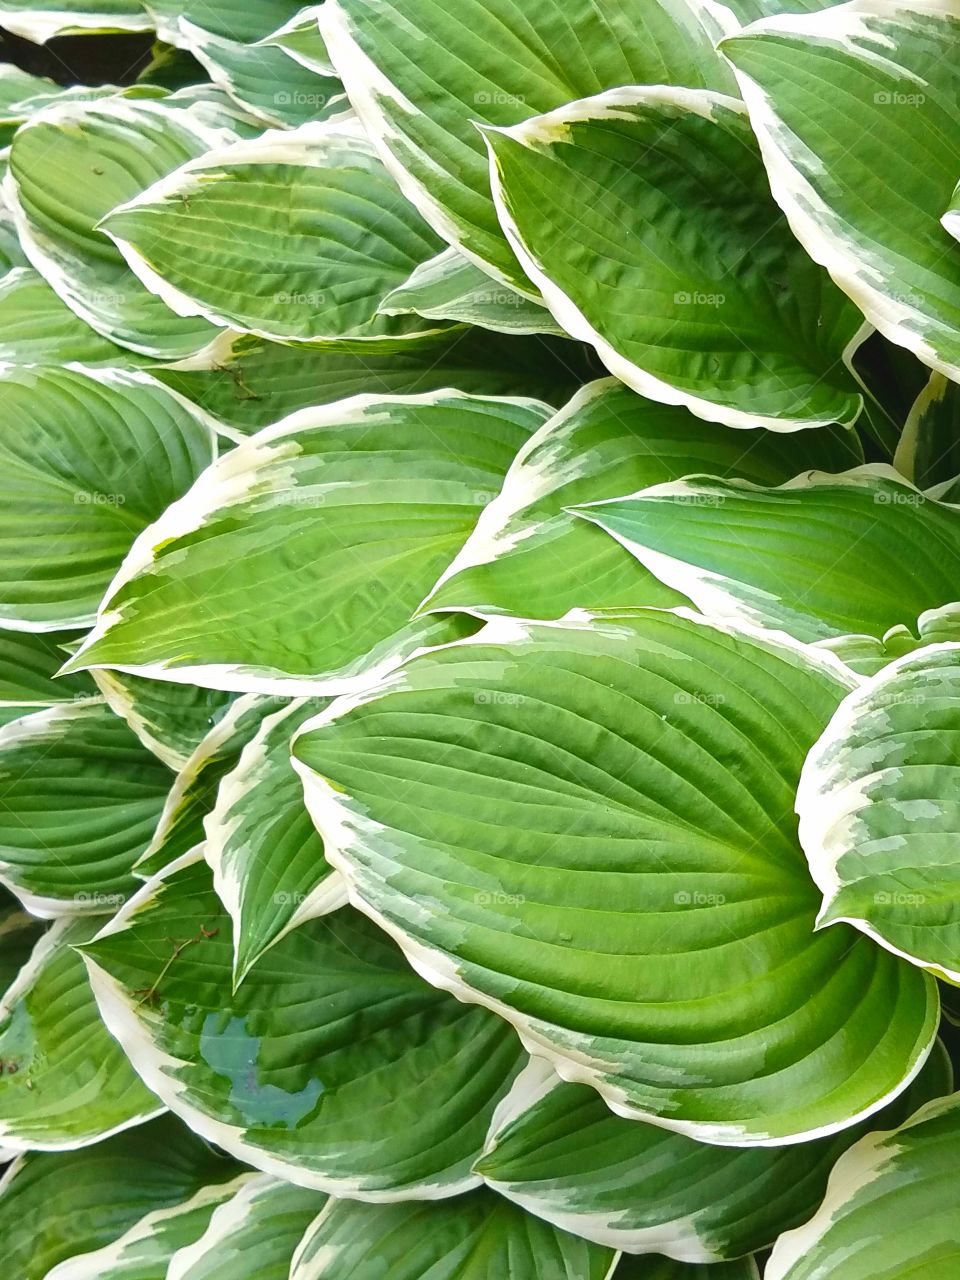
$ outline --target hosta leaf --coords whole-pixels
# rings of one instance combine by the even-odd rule
[[[861,411],[861,396],[842,358],[862,326],[862,317],[797,243],[770,196],[766,173],[742,103],[720,94],[655,86],[612,90],[507,129],[484,131],[491,150],[491,179],[501,219],[518,256],[556,318],[571,335],[592,343],[607,367],[636,391],[732,428],[763,427],[786,432],[835,422],[851,424]]]
[[[488,1012],[467,1006],[423,983],[406,964],[399,950],[372,924],[349,907],[294,931],[265,955],[232,995],[230,923],[212,889],[209,867],[188,857],[167,871],[167,880],[152,880],[84,950],[103,1018],[145,1081],[200,1134],[261,1170],[325,1191],[372,1199],[449,1196],[480,1181],[469,1169],[479,1151],[495,1105],[511,1083],[523,1056],[512,1029]]]
[[[837,471],[862,460],[859,442],[853,432],[837,428],[785,436],[760,430],[747,435],[704,422],[681,407],[667,406],[640,397],[611,378],[589,384],[524,445],[507,474],[502,490],[484,510],[473,533],[426,602],[424,608],[462,608],[534,618],[557,618],[576,607],[670,606],[686,599],[624,556],[620,547],[566,509],[579,502],[593,501],[701,471],[747,477],[759,483],[778,483],[811,466]]]
[[[0,144],[8,146],[16,129],[30,114],[29,100],[35,96],[57,91],[58,87],[53,81],[30,73],[11,63],[0,64]],[[4,10],[0,4],[0,20],[4,15]]]
[[[953,50],[960,33],[960,12],[954,3],[861,0],[807,15],[771,17],[724,42],[723,50],[735,67],[766,162],[773,194],[788,216],[794,234],[881,332],[948,376],[960,375],[960,252],[939,219],[948,206],[960,167],[960,82]]]
[[[693,1264],[737,1257],[771,1244],[780,1233],[806,1220],[821,1202],[830,1171],[839,1156],[869,1129],[896,1126],[922,1104],[952,1090],[952,1073],[947,1053],[939,1043],[912,1086],[873,1119],[818,1141],[770,1148],[714,1147],[662,1128],[615,1116],[590,1087],[561,1082],[545,1064],[533,1058],[503,1105],[499,1128],[475,1167],[493,1189],[553,1224],[603,1244],[636,1252],[660,1252]]]
[[[142,373],[113,370],[34,368],[0,367],[0,401],[4,416],[0,453],[0,620],[8,627],[40,631],[89,625],[95,618],[98,601],[135,537],[185,491],[215,455],[214,436],[206,419],[190,405]]]
[[[332,74],[324,77],[294,61],[281,49],[273,46],[252,46],[216,35],[181,18],[180,28],[191,49],[215,83],[220,85],[240,107],[248,110],[270,124],[278,126],[295,126],[321,119],[332,112],[347,105],[340,82]]]
[[[43,935],[15,982],[0,999],[0,1143],[9,1148],[55,1150],[86,1146],[142,1122],[164,1110],[161,1101],[147,1090],[101,1021],[83,963],[73,944],[88,941],[103,922],[60,920]]]
[[[911,409],[895,457],[896,468],[923,490],[950,480],[960,474],[960,388],[941,374],[933,373]]]
[[[894,625],[880,637],[861,635],[846,635],[819,642],[819,646],[832,652],[854,671],[865,677],[874,675],[894,660],[925,646],[952,641],[960,640],[960,603],[954,603],[937,609],[928,610],[921,614],[911,628],[903,624]]]
[[[56,93],[59,87],[56,82],[46,77],[35,75],[11,63],[4,63],[0,68],[0,124],[21,123],[21,118],[14,110],[22,101],[43,93]]]
[[[56,36],[89,32],[128,31],[149,31],[152,23],[139,0],[87,0],[54,0],[49,8],[40,8],[30,0],[0,0],[0,27],[27,40],[42,44]]]
[[[920,613],[955,601],[960,567],[960,511],[927,498],[889,467],[873,464],[838,476],[812,472],[778,488],[762,488],[745,481],[695,477],[578,509],[578,513],[603,528],[667,584],[685,593],[702,611],[784,630],[802,641],[812,642],[853,633],[879,638],[896,625],[915,631]]]
[[[97,688],[115,713],[124,719],[142,743],[170,768],[178,772],[185,769],[196,750],[223,716],[232,701],[231,695],[222,691],[149,679],[103,668],[91,672]]]
[[[37,915],[101,913],[113,909],[137,884],[130,871],[153,833],[172,775],[142,747],[128,728],[100,699],[92,698],[29,714],[0,728],[0,879]]]
[[[70,702],[96,693],[96,688],[88,674],[56,676],[69,651],[62,646],[71,641],[77,641],[72,633],[31,633],[0,629],[0,715],[8,719],[17,718],[30,710]]]
[[[170,790],[150,842],[136,866],[136,873],[145,878],[155,875],[180,856],[204,841],[204,819],[214,806],[220,782],[236,766],[242,750],[257,732],[265,716],[277,708],[271,699],[251,694],[233,700],[197,745],[179,772]],[[193,691],[193,686],[183,686],[185,691]]]
[[[232,1181],[203,1188],[183,1203],[150,1212],[118,1239],[98,1250],[73,1257],[60,1263],[49,1272],[45,1280],[166,1280],[169,1262],[177,1251],[193,1243],[204,1233],[216,1208],[234,1197],[252,1177],[245,1172]]]
[[[210,1182],[219,1182],[237,1174],[236,1165],[223,1159],[173,1117],[165,1116],[74,1153],[27,1153],[10,1167],[0,1183],[0,1234],[4,1240],[5,1267],[20,1280],[44,1280],[51,1268],[68,1257],[99,1248],[117,1239],[149,1211],[178,1204]]]
[[[362,392],[384,396],[428,393],[451,387],[476,395],[532,396],[559,406],[589,374],[578,347],[570,342],[548,342],[532,337],[507,337],[490,332],[458,329],[428,344],[411,344],[399,352],[349,352],[332,349],[293,348],[252,336],[227,333],[198,363],[189,362],[155,370],[157,377],[234,428],[250,434],[300,409],[330,403]]]
[[[34,946],[43,932],[43,924],[34,917],[24,912],[15,898],[5,890],[0,890],[0,997],[6,992],[29,957]]]
[[[593,1084],[616,1111],[714,1142],[751,1146],[830,1134],[878,1108],[904,1088],[931,1045],[937,1007],[932,979],[850,931],[812,932],[818,896],[810,880],[791,811],[802,762],[852,680],[834,659],[791,643],[709,626],[697,617],[653,610],[603,623],[527,624],[500,618],[471,640],[413,659],[379,690],[340,701],[302,730],[292,749],[329,860],[349,878],[352,899],[398,939],[414,967],[436,985],[493,1008],[516,1025],[528,1047],[553,1060],[564,1079]]]
[[[609,1280],[613,1273],[614,1253],[556,1229],[482,1190],[450,1202],[362,1206],[347,1200],[333,1201],[323,1210],[305,1236],[290,1268],[290,1280],[379,1280],[388,1274],[391,1280],[484,1280],[509,1276],[510,1280]]]
[[[892,951],[960,983],[960,930],[955,911],[960,885],[955,853],[959,827],[957,734],[960,729],[960,643],[927,647],[894,662],[844,700],[807,758],[797,797],[801,839],[813,877],[825,897],[818,921],[821,926],[843,920],[855,925]]]
[[[235,768],[224,779],[214,808],[205,821],[205,858],[214,871],[215,889],[231,917],[234,947],[234,982],[240,982],[261,954],[297,925],[345,904],[346,896],[342,880],[325,861],[322,842],[305,808],[301,782],[290,761],[290,740],[296,730],[325,705],[321,699],[307,699],[289,704],[268,717],[244,749]]]
[[[325,1201],[323,1194],[312,1189],[302,1188],[266,1175],[251,1177],[236,1195],[215,1210],[203,1235],[194,1243],[179,1250],[170,1260],[165,1280],[288,1280],[291,1258],[307,1228],[320,1211]]]
[[[62,302],[55,292],[37,272],[26,268],[12,269],[0,281],[0,361],[30,364],[61,364],[77,362],[90,366],[101,365],[121,366],[146,363],[145,359],[101,336]]]
[[[505,333],[526,334],[549,333],[565,336],[565,332],[546,309],[491,277],[455,249],[450,248],[415,268],[410,277],[385,297],[379,307],[380,313],[390,315],[412,312],[426,317],[458,321]]]
[[[434,1],[411,6],[399,0],[328,0],[321,10],[320,29],[351,102],[407,196],[445,240],[524,293],[532,290],[503,237],[489,192],[483,144],[474,123],[509,125],[601,90],[626,83],[666,83],[734,90],[731,74],[712,48],[717,32],[707,7],[696,0],[606,0],[602,7],[587,0],[471,0],[454,10]]]
[[[98,224],[105,214],[187,160],[235,137],[226,114],[208,104],[180,105],[173,101],[114,98],[107,101],[82,101],[49,108],[37,114],[18,130],[11,151],[10,170],[4,188],[25,250],[32,264],[78,316],[107,338],[144,355],[175,359],[197,350],[212,338],[214,331],[206,321],[177,316],[138,281]]]
[[[185,45],[187,41],[181,29],[181,19],[197,23],[213,34],[239,41],[250,42],[268,35],[297,13],[299,6],[298,0],[256,0],[255,4],[239,4],[234,0],[146,0],[145,5],[156,27],[159,38],[175,45]]]
[[[956,1095],[929,1103],[897,1131],[867,1135],[840,1159],[833,1173],[824,1202],[808,1223],[778,1240],[765,1272],[766,1280],[817,1280],[825,1276],[842,1276],[844,1280],[906,1280],[915,1277],[951,1277],[956,1274],[958,1214],[954,1191],[960,1157],[960,1097]]]
[[[374,674],[390,671],[418,646],[447,637],[450,624],[427,618],[411,623],[412,613],[463,543],[489,496],[496,492],[517,450],[550,413],[536,401],[481,399],[443,392],[423,397],[362,397],[294,415],[246,441],[207,470],[194,489],[138,540],[101,611],[100,621],[72,662],[74,668],[104,665],[211,687],[297,695],[328,694],[363,686]]]
[[[380,298],[405,280],[415,265],[438,251],[439,242],[401,193],[356,123],[328,123],[307,124],[294,131],[276,131],[212,151],[174,172],[110,214],[102,224],[144,283],[181,316],[202,315],[213,321],[276,340],[400,345],[445,327],[443,322],[377,315]]]
[[[319,19],[323,5],[314,5],[302,9],[275,31],[259,40],[260,45],[282,49],[292,60],[322,76],[334,76],[335,72],[319,28]]]

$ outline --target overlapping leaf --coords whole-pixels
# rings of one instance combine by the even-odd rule
[[[823,1276],[842,1275],[844,1280],[898,1280],[902,1277],[950,1276],[956,1271],[958,1216],[955,1190],[958,1155],[958,1095],[929,1103],[902,1127],[890,1133],[868,1134],[840,1159],[833,1173],[823,1204],[807,1224],[779,1239],[766,1270],[766,1280],[818,1280]]]
[[[565,332],[545,308],[491,277],[455,249],[449,248],[434,258],[418,266],[408,279],[385,297],[379,307],[380,313],[390,315],[412,312],[433,319],[447,319],[480,326],[499,332],[516,334],[549,333],[565,336]]]
[[[960,33],[960,8],[951,0],[860,0],[808,14],[772,17],[723,42],[722,50],[734,65],[763,152],[773,193],[807,253],[824,266],[879,331],[948,376],[960,375],[960,251],[940,219],[949,206],[960,168],[960,106],[957,63],[951,54]]]
[[[960,473],[960,389],[941,374],[933,373],[911,408],[895,456],[895,465],[900,472],[922,489],[951,481]]]
[[[57,677],[69,650],[65,647],[74,637],[69,633],[46,633],[0,630],[0,719],[4,723],[35,710],[70,702],[96,693],[96,687],[88,674]]]
[[[214,807],[221,780],[236,767],[243,749],[253,738],[266,716],[277,708],[270,698],[247,695],[233,700],[199,742],[179,771],[171,787],[150,842],[135,866],[137,874],[144,878],[157,874],[182,855],[198,847],[204,841],[204,820]],[[185,691],[192,692],[194,686],[184,686]]]
[[[3,0],[0,4],[0,24],[4,29],[31,41],[43,44],[57,35],[104,31],[145,31],[151,28],[152,22],[139,0],[95,0],[92,5],[83,0],[54,0],[46,9],[28,0]]]
[[[238,1169],[172,1117],[165,1115],[134,1130],[126,1131],[80,1151],[57,1153],[29,1152],[12,1164],[0,1183],[0,1230],[4,1243],[5,1264],[11,1274],[26,1280],[44,1280],[52,1267],[72,1256],[100,1248],[118,1239],[147,1213],[180,1203],[207,1185],[237,1176]]]
[[[96,697],[28,714],[0,728],[0,877],[34,913],[42,915],[102,913],[113,909],[137,886],[131,870],[152,836],[173,775],[140,745],[125,723]]]
[[[609,532],[663,582],[684,593],[705,612],[781,629],[809,643],[852,634],[880,638],[896,626],[915,632],[920,614],[956,603],[960,565],[960,511],[925,496],[887,466],[869,465],[841,475],[811,473],[777,488],[763,488],[744,481],[696,477],[577,509],[579,514]]]
[[[39,274],[28,268],[11,269],[0,281],[0,359],[6,362],[55,365],[76,362],[89,366],[101,365],[116,366],[145,363],[147,358],[141,358],[103,337],[65,305]]]
[[[937,1016],[932,980],[849,930],[812,931],[818,896],[810,881],[791,810],[802,762],[852,680],[833,659],[793,644],[708,626],[692,616],[649,611],[603,623],[529,624],[500,620],[466,642],[413,659],[382,688],[339,702],[303,729],[292,747],[328,859],[349,878],[353,899],[399,940],[410,960],[431,982],[493,1008],[516,1025],[527,1045],[554,1061],[563,1078],[593,1084],[616,1111],[719,1144],[762,1145],[835,1133],[900,1093],[927,1054]]]
[[[90,625],[105,588],[136,536],[182,494],[215,455],[215,439],[208,421],[190,405],[142,373],[118,371],[3,366],[0,370],[0,402],[5,417],[0,449],[0,619],[6,627],[45,631]]]
[[[939,1044],[913,1085],[877,1116],[828,1139],[766,1149],[710,1146],[665,1129],[614,1115],[591,1088],[564,1083],[536,1058],[517,1081],[476,1169],[495,1190],[555,1225],[601,1243],[641,1253],[658,1252],[693,1264],[737,1257],[770,1245],[781,1233],[805,1221],[819,1205],[836,1158],[870,1128],[887,1128],[902,1122],[921,1104],[952,1090],[952,1072],[946,1050]]]
[[[601,7],[587,0],[470,0],[455,11],[432,0],[411,6],[396,0],[327,0],[319,19],[329,52],[354,108],[408,197],[443,238],[504,281],[535,297],[535,288],[520,269],[498,224],[488,185],[483,144],[474,124],[510,125],[563,104],[623,84],[673,84],[733,91],[732,76],[712,46],[718,33],[713,11],[697,0],[609,0]]]
[[[232,995],[230,923],[212,889],[209,867],[189,857],[152,882],[84,950],[103,1018],[149,1086],[196,1131],[259,1169],[320,1190],[375,1200],[450,1196],[480,1181],[469,1169],[480,1150],[494,1107],[512,1081],[523,1056],[512,1028],[488,1012],[467,1006],[423,983],[407,966],[401,953],[377,928],[349,907],[295,931],[269,950]]]
[[[289,1280],[378,1280],[386,1274],[393,1280],[486,1280],[494,1276],[509,1276],[511,1280],[610,1280],[617,1255],[557,1229],[482,1190],[448,1203],[361,1206],[346,1200],[332,1201],[308,1231],[292,1263]]]
[[[322,76],[334,76],[335,72],[319,28],[319,18],[322,11],[322,5],[313,5],[302,9],[275,31],[263,37],[259,42],[263,46],[280,48],[294,61]]]
[[[373,350],[350,352],[337,349],[293,348],[251,336],[228,333],[194,360],[155,369],[155,376],[234,428],[248,435],[297,411],[366,393],[384,396],[423,394],[451,387],[475,395],[530,396],[560,406],[590,374],[577,346],[569,342],[548,342],[530,337],[507,337],[490,332],[459,329],[428,344],[410,344],[402,351],[380,352]]]
[[[819,925],[847,920],[895,952],[960,983],[960,932],[955,912],[960,888],[956,858],[960,811],[956,800],[960,722],[960,644],[944,644],[923,648],[885,668],[842,702],[806,762],[797,797],[800,833],[813,877],[824,896]]]
[[[837,429],[784,436],[760,430],[748,436],[704,422],[684,409],[646,400],[609,378],[590,384],[533,435],[511,466],[502,489],[483,512],[472,535],[427,600],[424,608],[457,608],[527,617],[558,618],[572,608],[602,609],[629,606],[669,606],[686,601],[684,594],[663,585],[652,573],[625,558],[618,546],[566,509],[578,503],[611,498],[631,490],[706,470],[716,474],[742,476],[763,484],[785,480],[810,466],[839,471],[860,460],[860,444],[853,432]]]
[[[208,469],[191,492],[138,540],[102,607],[99,623],[72,662],[73,668],[104,665],[215,688],[309,695],[343,692],[391,670],[417,647],[457,635],[457,622],[430,617],[410,622],[415,609],[463,543],[490,495],[496,492],[517,450],[551,412],[535,401],[483,399],[443,392],[424,397],[362,397],[297,414],[247,440]]]
[[[290,740],[297,729],[325,705],[322,699],[306,699],[290,703],[265,719],[240,756],[235,768],[222,781],[214,808],[205,820],[205,856],[214,872],[214,887],[232,919],[234,947],[234,981],[240,982],[261,954],[297,925],[345,904],[346,896],[341,879],[326,862],[321,841],[304,806],[301,783],[290,762]]]
[[[205,1187],[180,1204],[148,1213],[117,1240],[95,1251],[74,1256],[60,1263],[49,1272],[45,1280],[166,1280],[168,1264],[175,1253],[191,1244],[204,1233],[216,1208],[232,1199],[250,1179],[250,1173],[242,1173],[231,1182]]]
[[[83,963],[73,946],[89,940],[103,921],[66,921],[56,922],[40,940],[13,984],[0,999],[0,1143],[9,1148],[53,1150],[71,1149],[98,1142],[115,1132],[137,1125],[163,1110],[162,1102],[147,1090],[101,1021]]]
[[[215,1209],[205,1232],[196,1242],[177,1251],[170,1260],[165,1280],[288,1280],[291,1259],[305,1232],[324,1204],[325,1195],[312,1189],[302,1188],[267,1175],[251,1177],[233,1197]]]
[[[185,19],[180,20],[180,29],[191,50],[208,72],[213,82],[220,85],[241,108],[248,110],[267,123],[278,126],[295,126],[322,119],[347,105],[339,82],[334,75],[320,76],[315,71],[291,60],[283,50],[271,44],[252,46],[216,35]]]
[[[21,241],[30,261],[72,310],[106,338],[142,354],[174,360],[197,350],[210,340],[214,332],[206,321],[179,317],[138,281],[99,225],[105,214],[184,162],[236,137],[228,113],[211,104],[114,98],[106,102],[81,101],[49,108],[36,114],[16,133],[4,193],[14,212]]]
[[[227,711],[232,699],[229,693],[145,678],[103,668],[91,671],[96,687],[116,714],[124,719],[143,744],[174,771],[185,770],[194,754]],[[68,676],[65,681],[77,678]]]
[[[862,399],[842,358],[863,324],[861,315],[798,244],[770,196],[767,176],[742,103],[723,94],[655,86],[612,90],[505,129],[483,131],[491,152],[491,178],[500,218],[517,255],[556,318],[570,334],[593,344],[609,370],[640,393],[731,427],[763,427],[786,431],[857,419]]]
[[[380,298],[404,281],[417,264],[435,253],[440,243],[402,195],[357,124],[331,122],[278,131],[208,152],[110,213],[102,223],[141,280],[181,316],[198,316],[272,339],[303,342],[384,345],[388,348],[441,330],[445,323],[408,316],[378,316]]]
[[[160,38],[174,45],[188,45],[181,27],[181,19],[199,24],[215,35],[244,42],[259,40],[284,24],[299,11],[298,0],[257,0],[256,4],[237,4],[235,0],[145,0],[145,6],[151,17]]]

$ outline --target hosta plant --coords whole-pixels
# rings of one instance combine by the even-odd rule
[[[58,85],[7,63],[0,67],[0,1152],[0,1241],[15,1280],[959,1280],[960,1095],[953,1093],[960,949],[960,0],[459,0],[204,1],[0,0],[0,28],[31,40],[154,32],[153,57],[134,84]]]

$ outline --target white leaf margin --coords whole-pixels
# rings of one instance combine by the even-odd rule
[[[14,1126],[6,1117],[0,1116],[0,1144],[12,1155],[34,1150],[47,1152],[72,1151],[95,1145],[126,1130],[136,1127],[163,1114],[168,1109],[158,1100],[157,1106],[86,1138],[71,1138],[61,1141],[44,1140],[33,1135],[28,1139],[21,1138],[15,1131]],[[16,1004],[30,992],[36,979],[42,974],[47,962],[63,945],[63,938],[75,922],[75,917],[58,917],[37,941],[29,957],[10,986],[0,998],[0,1024],[12,1013]]]
[[[592,345],[610,372],[636,392],[663,404],[684,406],[697,417],[735,429],[766,429],[784,434],[838,423],[835,417],[797,419],[749,413],[689,394],[651,374],[620,354],[592,325],[570,296],[552,281],[545,263],[534,257],[526,245],[508,207],[490,134],[501,134],[531,150],[565,139],[571,124],[591,120],[631,120],[625,109],[634,106],[667,106],[713,122],[718,108],[748,119],[748,111],[741,100],[712,90],[676,88],[668,86],[631,86],[611,89],[509,127],[478,126],[488,149],[490,182],[496,211],[506,237],[521,266],[540,291],[543,302],[566,334]],[[866,334],[862,325],[843,351],[843,361],[847,368]],[[859,415],[860,409],[849,419],[838,424],[851,427]]]
[[[960,1105],[960,1092],[927,1102],[898,1129],[868,1133],[839,1157],[830,1175],[824,1199],[813,1217],[805,1224],[781,1235],[775,1243],[764,1273],[764,1280],[788,1280],[793,1267],[808,1257],[836,1220],[840,1218],[845,1207],[855,1201],[858,1192],[883,1176],[885,1166],[896,1158],[902,1149],[896,1143],[897,1134],[954,1110]]]
[[[188,1063],[160,1050],[143,1030],[138,1013],[138,1004],[117,980],[84,951],[89,978],[105,1026],[119,1043],[142,1081],[176,1115],[197,1134],[262,1173],[337,1197],[372,1203],[444,1200],[481,1186],[480,1176],[469,1172],[459,1178],[386,1190],[371,1190],[363,1185],[363,1180],[328,1176],[314,1172],[246,1141],[244,1127],[212,1118],[186,1099],[189,1088],[175,1078],[175,1073]],[[204,860],[202,846],[197,846],[179,857],[145,883],[101,930],[96,939],[117,935],[128,929],[137,913],[147,909],[167,878],[188,867]]]
[[[835,851],[829,833],[836,823],[850,814],[851,808],[861,797],[859,791],[848,784],[839,790],[823,776],[825,760],[834,749],[849,736],[851,730],[863,724],[862,712],[876,693],[895,680],[901,672],[923,664],[932,656],[942,654],[960,654],[960,642],[948,641],[921,647],[892,661],[846,696],[837,708],[821,736],[809,752],[801,773],[796,796],[795,810],[799,818],[798,836],[807,858],[811,877],[823,895],[823,903],[817,918],[817,928],[840,923],[850,924],[892,954],[955,985],[960,985],[960,970],[951,970],[897,947],[883,937],[871,923],[858,916],[838,916],[821,924],[831,904],[844,885],[836,870],[837,857],[844,850]],[[870,781],[867,773],[863,780]]]
[[[243,800],[256,783],[266,759],[263,744],[265,737],[287,718],[298,713],[309,699],[295,700],[264,718],[255,735],[243,748],[236,766],[220,782],[214,808],[204,819],[204,856],[212,870],[215,890],[233,922],[234,980],[237,985],[244,975],[239,969],[239,947],[242,923],[241,883],[234,868],[225,863],[225,847],[240,819],[239,812]],[[342,874],[331,869],[314,889],[299,901],[290,919],[252,963],[257,961],[290,932],[308,921],[330,913],[347,904],[348,898]]]
[[[823,224],[832,220],[831,210],[792,163],[780,140],[785,132],[772,107],[770,97],[760,85],[731,63],[759,145],[774,198],[784,213],[793,233],[812,259],[827,270],[836,285],[857,305],[869,324],[894,343],[911,351],[922,363],[955,381],[960,380],[960,364],[942,360],[921,336],[927,318],[904,294],[895,297],[881,286],[889,273],[880,263],[859,265],[837,239],[824,233]],[[903,74],[906,82],[913,87],[926,83],[884,57],[874,36],[875,49],[870,53],[852,38],[864,29],[864,19],[871,16],[886,18],[947,15],[960,19],[960,0],[850,0],[810,13],[788,13],[769,16],[743,27],[720,42],[719,51],[725,54],[724,44],[767,32],[799,35],[808,41],[837,46],[866,61],[876,61]],[[950,223],[941,219],[946,229],[953,233]]]
[[[117,1239],[100,1249],[68,1258],[54,1266],[46,1275],[45,1280],[102,1280],[110,1276],[115,1266],[123,1275],[123,1255],[130,1249],[151,1239],[164,1223],[193,1211],[222,1204],[226,1198],[238,1194],[249,1183],[253,1175],[248,1170],[228,1182],[211,1184],[203,1187],[186,1200],[178,1204],[149,1212]]]
[[[220,142],[152,184],[132,199],[114,208],[104,221],[116,214],[134,212],[141,207],[170,201],[174,196],[189,200],[190,195],[209,186],[205,178],[218,169],[236,165],[248,166],[286,164],[324,170],[330,166],[329,152],[335,162],[337,150],[353,150],[371,160],[378,161],[377,152],[357,120],[346,116],[304,124],[294,129],[268,129],[256,138]],[[182,318],[200,317],[221,328],[237,330],[237,322],[202,303],[161,276],[131,243],[104,225],[99,228],[111,239],[140,283]],[[387,337],[380,335],[349,336],[317,333],[304,338],[293,338],[259,326],[245,326],[242,332],[290,346],[345,343],[371,346],[420,342],[423,338],[448,332],[448,326],[429,326],[415,332]]]
[[[298,432],[320,430],[330,425],[349,425],[365,421],[374,426],[376,416],[404,406],[425,407],[443,402],[488,405],[502,404],[530,409],[546,420],[556,412],[552,406],[530,397],[474,395],[450,387],[413,395],[361,394],[325,405],[298,410],[253,435],[243,437],[237,447],[208,467],[183,497],[170,505],[161,517],[139,535],[104,594],[96,622],[62,673],[83,669],[83,653],[103,637],[122,616],[109,605],[116,592],[154,562],[154,551],[168,542],[201,528],[207,517],[235,503],[243,502],[260,484],[256,471],[262,466],[279,466],[298,452],[295,437]],[[229,691],[298,697],[335,696],[361,691],[387,676],[410,656],[410,648],[383,643],[372,667],[362,657],[347,671],[319,673],[309,677],[292,677],[243,665],[202,663],[169,667],[162,662],[139,664],[112,662],[96,664],[147,677]],[[289,491],[274,487],[273,495]]]
[[[383,825],[355,809],[347,798],[298,759],[294,750],[291,759],[303,782],[305,803],[324,842],[326,858],[345,878],[350,903],[374,922],[397,943],[413,969],[431,985],[454,995],[459,1001],[486,1007],[513,1026],[530,1057],[545,1058],[563,1081],[588,1085],[596,1090],[616,1115],[644,1121],[717,1146],[774,1147],[809,1141],[837,1133],[876,1113],[904,1091],[922,1068],[936,1040],[936,1026],[902,1079],[883,1097],[844,1120],[783,1137],[759,1136],[737,1124],[683,1121],[645,1112],[629,1103],[625,1091],[606,1077],[610,1065],[579,1050],[561,1050],[550,1034],[552,1026],[466,984],[456,963],[440,950],[417,941],[370,904],[358,890],[350,858],[351,848],[362,845],[367,834],[380,835]],[[737,620],[705,617],[684,606],[669,610],[624,611],[623,617],[646,612],[668,612],[691,622],[790,656],[851,690],[859,686],[860,678],[828,649],[802,643],[783,632],[759,628]],[[617,616],[576,611],[561,620],[545,621],[495,616],[477,634],[450,644],[421,649],[409,659],[440,650],[490,644],[522,645],[531,642],[531,629],[594,629],[601,627],[615,633]],[[305,722],[293,737],[292,750],[301,736],[332,723],[360,706],[406,688],[406,664],[375,685],[355,694],[338,697],[318,716]]]

